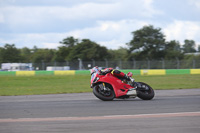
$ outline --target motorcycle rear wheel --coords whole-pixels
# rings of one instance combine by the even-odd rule
[[[93,92],[95,96],[101,100],[106,101],[111,101],[115,98],[115,94],[112,88],[109,87],[110,90],[106,92],[103,92],[99,86],[100,85],[97,85],[93,87]],[[107,85],[106,87],[108,87]]]
[[[140,88],[137,88],[137,95],[140,99],[145,100],[150,100],[154,98],[155,94],[153,89],[152,88],[152,87],[147,84],[142,82],[137,82],[140,83],[142,85],[144,85],[148,87],[150,89],[148,90],[140,90]]]

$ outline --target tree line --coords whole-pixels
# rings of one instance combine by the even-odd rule
[[[141,29],[132,32],[132,39],[128,43],[124,44],[127,47],[121,47],[116,50],[109,49],[89,39],[78,39],[71,36],[65,38],[59,42],[60,46],[56,49],[52,49],[44,48],[46,49],[38,48],[35,45],[33,48],[29,48],[25,47],[20,49],[16,48],[15,44],[5,44],[4,47],[0,47],[0,63],[17,62],[22,62],[26,63],[30,62],[34,63],[49,62],[57,62],[76,61],[81,58],[84,61],[89,61],[94,60],[98,61],[111,60],[120,60],[124,61],[133,60],[161,60],[165,59],[166,60],[185,59],[192,58],[192,59],[196,58],[200,59],[200,56],[187,55],[184,53],[189,53],[200,52],[200,45],[196,50],[196,44],[194,40],[185,39],[183,46],[176,40],[166,41],[165,39],[165,35],[161,32],[161,28],[156,28],[151,25],[142,27]]]

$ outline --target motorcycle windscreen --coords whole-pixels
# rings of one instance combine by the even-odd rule
[[[91,84],[95,78],[97,73],[96,72],[92,74],[91,77]]]

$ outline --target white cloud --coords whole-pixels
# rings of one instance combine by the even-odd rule
[[[4,23],[5,19],[4,21],[4,17],[2,13],[0,13],[0,23]]]
[[[154,0],[145,0],[140,4],[143,6],[140,6],[144,9],[141,10],[143,15],[147,17],[153,17],[153,15],[160,15],[164,13],[160,10],[155,9],[153,6]]]
[[[86,3],[81,5],[77,5],[73,7],[55,6],[25,6],[27,7],[21,6],[13,6],[1,7],[0,10],[0,20],[4,20],[2,19],[5,18],[5,23],[7,23],[13,27],[11,28],[14,28],[20,25],[24,26],[29,25],[41,24],[48,23],[53,23],[50,21],[64,21],[62,20],[68,21],[77,20],[90,19],[109,16],[112,15],[113,12],[118,4],[100,4],[90,3]]]
[[[60,45],[60,43],[42,43],[43,48],[48,48],[57,49]]]
[[[13,43],[17,45],[19,47],[28,47],[32,48],[35,44],[36,45],[40,48],[56,48],[61,45],[58,43],[63,40],[65,38],[69,36],[74,36],[75,38],[82,39],[87,38],[98,43],[99,44],[103,46],[105,46],[109,49],[117,49],[121,46],[126,47],[125,43],[127,43],[131,40],[133,36],[131,33],[132,32],[141,28],[145,25],[149,25],[152,22],[148,22],[136,20],[121,20],[119,21],[98,21],[97,23],[94,27],[90,27],[71,31],[62,33],[40,33],[32,34],[34,33],[28,34],[17,34],[19,35],[10,34],[10,36],[13,36],[12,39],[0,39],[0,42],[5,44],[6,43]],[[164,30],[162,30],[166,36],[167,41],[174,40],[179,40],[182,45],[185,39],[190,39],[195,40],[195,41],[198,45],[200,41],[199,34],[200,36],[200,22],[182,21],[181,21],[176,20],[171,23],[165,26],[163,25],[160,27]]]
[[[189,2],[190,4],[195,6],[196,8],[200,10],[200,1],[198,0],[189,0]]]
[[[93,27],[86,28],[73,31],[66,33],[69,35],[79,38],[88,38],[98,43],[107,47],[107,48],[116,49],[120,47],[118,46],[126,46],[124,45],[132,39],[131,31],[132,32],[143,27],[144,25],[148,25],[149,23],[144,21],[134,20],[121,20],[119,21],[99,21],[97,22],[97,26]]]
[[[121,47],[127,47],[125,44],[124,40],[118,40],[114,39],[112,40],[99,42],[97,43],[102,45],[100,46],[104,46],[108,48],[109,49],[117,49]]]
[[[63,5],[57,6],[9,6],[1,7],[0,10],[0,20],[5,17],[5,23],[7,23],[13,28],[20,26],[24,27],[25,26],[31,26],[29,25],[36,27],[39,25],[44,25],[49,23],[53,23],[53,21],[69,21],[76,20],[82,22],[79,20],[88,20],[88,21],[92,19],[108,19],[125,17],[128,19],[138,17],[151,17],[155,14],[157,14],[161,13],[161,11],[155,10],[153,6],[152,7],[153,0],[126,0],[124,1],[118,0],[107,3],[99,3],[91,2],[74,5],[72,7],[68,7]]]
[[[55,48],[60,45],[58,43],[68,36],[72,36],[76,38],[81,39],[87,38],[98,43],[99,44],[105,46],[110,49],[116,49],[122,46],[124,47],[126,43],[130,41],[132,38],[131,32],[132,32],[144,26],[144,25],[148,25],[148,23],[143,21],[133,20],[122,20],[120,21],[98,21],[96,25],[96,26],[71,31],[63,33],[34,33],[36,34],[30,33],[24,34],[20,34],[14,35],[16,34],[10,34],[10,36],[14,36],[12,40],[8,40],[7,39],[7,43],[14,43],[18,45],[22,45],[19,47],[23,47],[26,46],[31,48],[35,45],[38,45],[38,47],[43,48],[47,47],[48,48]],[[6,41],[6,40],[0,40],[1,43]]]
[[[181,42],[183,45],[184,40],[187,39],[195,40],[196,42],[200,42],[200,37],[199,39],[200,31],[200,22],[185,21],[175,20],[174,22],[166,26],[163,30],[165,35],[166,35],[166,39],[169,41],[170,40],[177,40]]]
[[[15,45],[19,48],[26,47],[32,48],[34,45],[40,48],[58,48],[56,47],[60,46],[59,41],[62,41],[66,36],[66,34],[62,33],[38,33],[34,34],[33,33],[29,34],[12,34],[6,35],[12,37],[12,39],[2,39],[1,37],[0,42],[2,44],[8,43],[11,44],[17,44]]]

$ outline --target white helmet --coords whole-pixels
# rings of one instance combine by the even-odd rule
[[[93,67],[90,71],[91,76],[92,74],[100,71],[97,65],[96,67]]]

